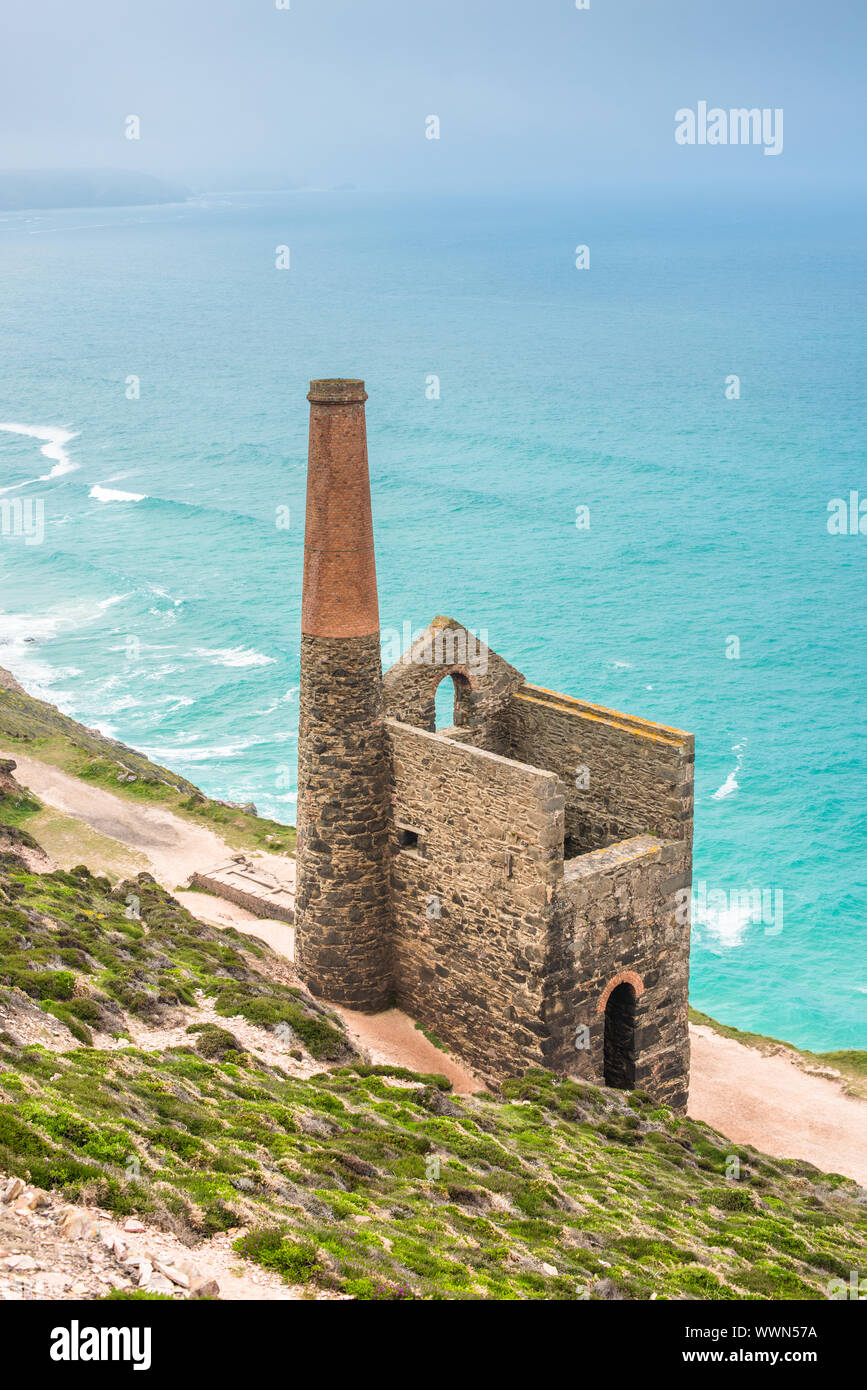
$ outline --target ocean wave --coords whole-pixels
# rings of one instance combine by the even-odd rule
[[[717,800],[725,799],[739,789],[738,774],[742,770],[744,750],[746,746],[746,741],[733,746],[731,751],[736,754],[736,764],[734,769],[729,773],[724,782],[712,795],[712,799]]]
[[[183,670],[182,666],[168,662],[146,673],[142,673],[141,678],[146,681],[152,682],[161,681],[167,676],[172,676]]]
[[[281,696],[276,699],[265,709],[256,711],[257,716],[267,716],[276,712],[283,706],[296,702],[299,695],[300,687],[291,687]]]
[[[182,605],[186,600],[182,598],[177,598],[164,588],[147,580],[146,587],[155,595],[167,599],[176,607]]]
[[[70,458],[64,446],[77,437],[79,432],[70,431],[57,427],[27,425],[9,422],[0,424],[0,430],[22,435],[44,441],[40,451],[44,457],[53,461],[53,466],[48,474],[0,490],[6,492],[29,485],[33,482],[49,481],[78,469],[81,466]]]
[[[54,689],[59,682],[80,676],[83,672],[71,666],[52,666],[36,654],[40,647],[67,632],[73,632],[98,620],[105,611],[125,599],[127,595],[119,594],[90,605],[79,603],[40,614],[0,612],[0,665],[10,670],[32,696],[50,701],[67,714],[74,713],[65,694]]]
[[[146,753],[149,757],[166,766],[172,767],[186,763],[197,763],[241,757],[250,747],[268,741],[262,738],[255,737],[230,744],[204,747],[179,746],[158,748],[149,746]]]
[[[746,931],[752,920],[751,909],[735,901],[723,908],[706,910],[705,914],[697,914],[694,925],[698,928],[704,928],[711,938],[715,938],[719,945],[727,949],[735,948],[742,945]]]
[[[275,658],[263,654],[248,648],[238,647],[236,648],[210,649],[194,648],[194,654],[214,665],[218,665],[230,668],[246,668],[263,666],[274,663]]]
[[[147,495],[128,492],[108,488],[102,485],[96,484],[89,490],[89,496],[101,502],[120,501],[139,502],[147,499]]]
[[[101,711],[104,715],[112,716],[126,712],[132,709],[140,707],[143,702],[139,699],[132,695],[120,695],[117,699],[110,701],[102,700],[100,705]]]

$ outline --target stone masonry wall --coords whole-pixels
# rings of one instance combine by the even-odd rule
[[[635,1043],[636,1064],[635,1083],[678,1111],[686,1107],[689,1071],[688,997],[689,925],[674,896],[688,869],[689,846],[684,842],[662,842],[647,834],[587,854],[568,863],[557,904],[558,919],[547,982],[546,1016],[552,1039],[549,1066],[604,1085],[603,1051],[606,997],[621,981],[632,985],[638,998]],[[589,1046],[575,1046],[580,1026],[589,1029]]]
[[[390,765],[383,721],[379,634],[357,638],[302,636],[299,735],[297,881],[295,912],[299,969],[312,992],[333,1002],[369,1012],[386,1007],[392,994],[389,932],[390,910],[389,877]]]
[[[691,837],[694,740],[688,734],[564,696],[527,684],[513,695],[502,718],[508,729],[507,752],[510,757],[552,770],[562,778],[566,788],[565,832],[572,856],[647,832],[663,839],[680,840]]]
[[[266,901],[252,893],[225,882],[218,878],[211,878],[207,874],[193,873],[190,879],[191,886],[207,892],[243,907],[258,917],[270,920],[282,920],[290,924],[295,922],[295,914],[292,908],[282,906],[276,903]]]
[[[435,731],[435,700],[437,688],[443,680],[452,677],[455,682],[455,723],[460,728],[462,740],[504,754],[498,718],[510,695],[524,684],[523,676],[460,624],[440,615],[417,638],[411,647],[382,677],[386,715],[430,732]]]
[[[388,719],[385,723],[393,758],[395,835],[393,849],[394,975],[399,1005],[449,1043],[484,1074],[514,1074],[545,1061],[544,997],[556,890],[562,870],[563,798],[556,776],[510,761],[492,753]]]

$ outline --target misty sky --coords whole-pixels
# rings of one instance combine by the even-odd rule
[[[197,189],[266,188],[289,184],[423,190],[574,187],[584,181],[683,183],[703,180],[864,188],[867,0],[591,0],[589,11],[578,11],[573,0],[292,0],[288,11],[261,0],[1,0],[3,40],[0,61],[0,168],[122,168],[182,179]],[[702,100],[718,106],[783,107],[786,141],[780,158],[766,158],[758,148],[679,148],[674,142],[674,111]],[[124,139],[124,119],[133,113],[142,119],[141,141]],[[425,117],[440,117],[441,140],[425,140]]]

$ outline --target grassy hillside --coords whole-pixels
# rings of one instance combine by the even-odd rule
[[[176,814],[215,830],[234,848],[253,848],[275,853],[295,851],[295,829],[237,809],[205,796],[194,784],[167,769],[151,762],[146,756],[79,723],[50,704],[27,694],[7,671],[0,669],[0,748],[35,758],[134,802],[160,805]]]
[[[123,1213],[135,1213],[180,1233],[192,1244],[214,1232],[243,1226],[238,1255],[279,1270],[292,1282],[341,1290],[360,1298],[739,1298],[822,1299],[830,1279],[865,1266],[864,1212],[854,1183],[803,1164],[765,1158],[659,1106],[647,1094],[604,1091],[536,1071],[504,1085],[501,1094],[453,1098],[444,1079],[360,1064],[333,1017],[293,983],[287,965],[258,942],[202,925],[144,875],[114,888],[84,870],[38,874],[8,850],[0,865],[0,1170]],[[23,1022],[46,1013],[81,1044],[60,1052],[25,1043]],[[131,1030],[173,1025],[182,1042],[149,1050],[122,1045]],[[277,1065],[253,1054],[250,1028],[264,1039],[291,1036],[293,1046]],[[204,1000],[213,999],[220,1023],[203,1021]]]

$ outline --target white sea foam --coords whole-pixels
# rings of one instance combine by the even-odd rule
[[[106,715],[116,715],[138,707],[142,704],[142,701],[131,695],[122,695],[113,701],[102,701],[101,706],[102,712]]]
[[[704,914],[696,917],[696,926],[705,928],[709,935],[717,940],[724,948],[734,948],[742,945],[745,933],[752,920],[752,911],[750,906],[740,901],[731,900],[726,907],[713,908],[709,906]]]
[[[79,676],[81,672],[76,668],[50,665],[39,656],[39,649],[57,637],[85,626],[97,620],[105,610],[122,601],[127,596],[122,594],[110,597],[95,604],[78,603],[41,614],[2,612],[0,617],[0,665],[10,670],[30,694],[54,703],[65,713],[74,713],[64,692],[55,688],[65,680]]]
[[[713,799],[718,800],[724,799],[740,788],[738,783],[735,769],[727,775],[725,782],[713,793]]]
[[[90,488],[89,497],[104,503],[114,501],[138,502],[146,499],[147,494],[139,494],[110,488],[97,484]]]
[[[781,888],[750,885],[726,889],[708,886],[701,878],[692,890],[691,913],[694,941],[700,941],[705,935],[725,950],[742,946],[748,927],[761,928],[765,936],[778,936],[784,928],[784,894]]]
[[[183,598],[177,598],[164,588],[158,585],[148,582],[147,586],[154,595],[168,599],[176,607],[186,602]],[[153,612],[158,610],[149,610]]]
[[[736,764],[734,769],[729,773],[724,782],[712,795],[712,799],[719,800],[725,799],[739,789],[738,774],[742,770],[744,750],[746,746],[746,741],[733,746],[732,750],[736,755]]]
[[[240,647],[236,648],[214,649],[210,650],[199,648],[194,649],[195,654],[214,665],[218,665],[230,668],[245,668],[262,666],[273,663],[275,659],[250,649]]]
[[[78,469],[80,465],[71,459],[65,449],[65,445],[78,436],[78,432],[69,431],[59,427],[35,426],[9,422],[0,424],[0,430],[30,437],[44,441],[40,451],[44,457],[54,462],[48,474],[0,490],[6,492],[37,482],[49,481]]]
[[[236,758],[243,755],[251,746],[267,741],[261,738],[253,738],[230,744],[202,747],[179,746],[158,748],[148,747],[147,752],[148,756],[165,765],[174,766],[190,763],[196,763]]]
[[[266,716],[276,712],[280,707],[296,702],[299,695],[300,687],[292,687],[279,697],[263,710],[256,711],[257,715]]]

